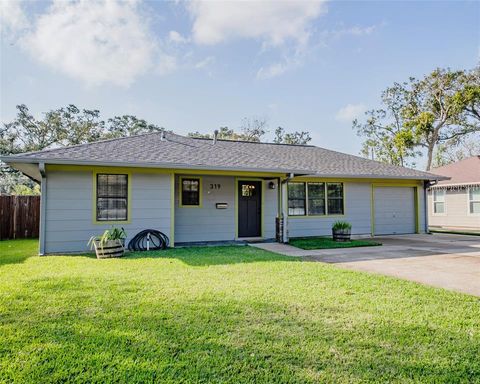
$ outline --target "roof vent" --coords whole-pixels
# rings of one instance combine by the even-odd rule
[[[163,129],[160,131],[160,141],[165,141],[165,133]]]
[[[213,140],[213,144],[216,144],[219,132],[218,130],[214,130]]]

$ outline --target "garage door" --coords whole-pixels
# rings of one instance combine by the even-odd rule
[[[401,234],[406,234],[415,233],[416,229],[415,220],[415,201],[414,196],[415,189],[410,187],[374,187],[374,235]]]

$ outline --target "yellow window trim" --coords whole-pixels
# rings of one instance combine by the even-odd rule
[[[108,172],[100,170],[93,171],[93,184],[92,214],[92,218],[93,224],[105,225],[116,225],[127,224],[131,223],[132,215],[132,176],[131,172],[121,172],[117,169],[112,169]],[[127,220],[118,221],[114,220],[104,221],[97,221],[97,175],[99,174],[122,174],[127,175],[127,188],[128,192],[127,201]]]
[[[305,209],[306,215],[288,215],[288,219],[320,219],[337,218],[341,218],[346,216],[346,199],[345,182],[332,179],[319,179],[309,178],[305,180],[301,180],[291,179],[291,183],[303,183],[305,186],[305,195],[306,205]],[[310,183],[325,183],[325,209],[326,213],[323,215],[314,215],[308,214],[308,188],[306,184]],[[342,185],[343,212],[343,214],[328,214],[328,203],[327,188],[327,184],[333,184],[335,183],[341,183]],[[287,184],[287,194],[288,192],[288,182]],[[287,197],[287,205],[288,203],[288,195]],[[288,205],[287,207],[287,213],[288,211]]]
[[[195,175],[191,175],[193,176],[180,176],[179,179],[179,207],[182,208],[202,208],[203,206],[203,184],[202,177]],[[198,180],[199,182],[199,204],[197,205],[186,205],[182,204],[182,192],[183,180],[186,180],[184,179],[191,180]]]

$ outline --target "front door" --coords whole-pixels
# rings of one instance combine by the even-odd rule
[[[261,237],[261,193],[262,183],[259,181],[238,181],[238,237]]]

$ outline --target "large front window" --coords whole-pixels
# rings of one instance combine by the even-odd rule
[[[288,214],[291,216],[301,216],[344,215],[344,183],[305,182],[290,182],[288,185]]]
[[[328,204],[327,209],[328,214],[334,215],[334,214],[338,215],[342,215],[344,212],[343,183],[327,183],[327,200]]]
[[[300,215],[301,216],[305,215],[306,204],[306,200],[305,183],[288,183],[288,214],[292,216],[296,216]]]
[[[96,185],[96,221],[124,221],[128,220],[128,175],[124,174],[97,174]]]
[[[326,211],[325,200],[325,183],[308,183],[308,215],[325,215]]]

